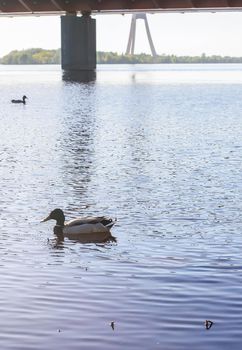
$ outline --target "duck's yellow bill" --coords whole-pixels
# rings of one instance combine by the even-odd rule
[[[49,215],[48,217],[47,217],[42,220],[41,221],[41,222],[45,222],[51,219]]]

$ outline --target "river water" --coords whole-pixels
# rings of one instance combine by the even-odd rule
[[[1,136],[0,141],[0,221],[0,348],[6,350],[80,349],[89,350],[210,350],[241,349],[242,335],[242,65],[166,65],[122,66],[98,66],[95,80],[80,82],[64,80],[59,66],[0,67]],[[109,215],[118,219],[111,232],[118,241],[104,244],[85,244],[67,240],[58,243],[52,233],[54,222],[39,223],[55,207],[63,208],[68,219],[81,215]],[[28,96],[27,105],[13,105],[9,100],[19,98],[24,94]],[[209,330],[205,326],[206,319],[214,323]]]

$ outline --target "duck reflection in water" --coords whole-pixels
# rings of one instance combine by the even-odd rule
[[[54,227],[54,233],[59,241],[63,241],[65,237],[69,239],[78,241],[84,243],[102,243],[110,241],[116,241],[115,237],[112,236],[110,230],[113,226],[117,220],[106,216],[102,216],[92,217],[94,216],[81,217],[65,222],[65,217],[64,213],[60,208],[55,209],[44,219],[40,222],[45,222],[49,220],[56,220],[56,224]]]

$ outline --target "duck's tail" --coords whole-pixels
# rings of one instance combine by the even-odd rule
[[[103,221],[102,219],[102,224],[106,227],[110,229],[113,227],[117,220],[117,218],[111,219],[113,218],[108,218],[104,217]]]

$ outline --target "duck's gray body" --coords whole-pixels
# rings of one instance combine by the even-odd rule
[[[92,217],[88,216],[86,217],[76,218],[65,223],[63,230],[63,233],[89,233],[106,232],[110,232],[110,228],[112,227],[114,223],[112,219],[107,217]]]

